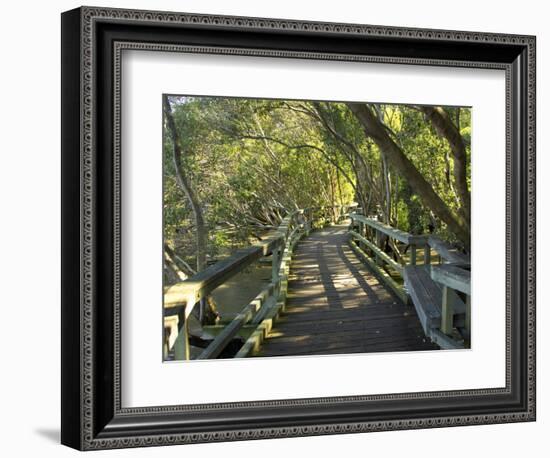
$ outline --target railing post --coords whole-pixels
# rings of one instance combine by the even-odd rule
[[[167,327],[164,326],[163,329],[164,329],[163,336],[163,361],[165,361],[167,359],[169,350],[169,336],[168,332]]]
[[[429,244],[430,243],[426,243],[424,247],[424,265],[426,265],[431,264],[431,248]]]
[[[184,346],[183,356],[186,361],[191,359],[190,353],[189,330],[189,318],[196,303],[197,296],[195,292],[188,294],[185,304],[186,304],[184,311],[184,322],[182,327],[183,333],[183,340],[185,347]],[[202,299],[202,294],[200,298]]]
[[[382,234],[376,228],[375,230],[375,241],[374,239],[375,244],[379,249],[381,245],[380,241],[382,236]],[[383,262],[376,252],[374,252],[375,260],[376,264],[382,266],[383,266]]]
[[[410,259],[411,265],[416,265],[417,260],[416,251],[416,244],[410,244],[411,255]]]
[[[181,331],[183,335],[181,339],[177,339],[174,345],[175,359],[178,360],[190,360],[189,336],[188,323],[188,317],[186,316],[182,327],[182,331]]]
[[[465,322],[465,329],[469,331],[470,331],[471,321],[471,297],[470,295],[466,295],[466,303]]]
[[[199,300],[199,320],[202,326],[203,323],[204,324],[206,309],[206,299],[207,298],[203,297]]]
[[[279,274],[279,248],[272,250],[272,283],[276,284]]]
[[[441,325],[441,330],[444,334],[448,335],[452,335],[453,323],[453,318],[452,295],[451,289],[447,286],[443,286],[442,295]]]

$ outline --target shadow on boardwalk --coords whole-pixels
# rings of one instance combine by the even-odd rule
[[[285,313],[277,322],[265,340],[258,356],[308,355],[397,351],[431,350],[439,348],[425,337],[414,308],[404,304],[385,288],[367,268],[357,258],[347,243],[346,225],[339,225],[316,231],[299,243],[292,261],[287,305]]]

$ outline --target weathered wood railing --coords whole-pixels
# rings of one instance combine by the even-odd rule
[[[446,336],[453,338],[454,333],[454,329],[457,324],[455,316],[463,312],[465,316],[463,326],[458,325],[462,337],[469,340],[470,336],[471,295],[470,272],[464,268],[464,264],[459,265],[455,264],[441,264],[443,265],[433,267],[431,271],[431,279],[443,286],[442,293],[441,322],[440,330]],[[463,294],[465,300],[459,297],[459,293]]]
[[[236,315],[194,359],[210,359],[218,357],[245,326],[252,326],[247,338],[235,357],[244,357],[257,348],[264,336],[269,330],[274,319],[284,308],[286,301],[290,263],[294,246],[301,237],[309,232],[318,220],[323,224],[332,219],[341,219],[346,215],[347,207],[337,207],[336,218],[330,216],[329,212],[335,213],[333,207],[319,207],[293,211],[286,216],[277,229],[261,242],[239,250],[230,257],[211,266],[184,281],[165,288],[164,297],[165,322],[175,315],[180,318],[177,336],[172,338],[165,348],[165,354],[173,347],[176,359],[192,359],[189,341],[189,318],[195,307],[211,294],[216,288],[261,258],[271,256],[272,272],[271,282],[261,290],[257,296]]]
[[[459,348],[464,346],[461,335],[469,340],[470,318],[470,262],[469,258],[444,241],[434,236],[410,234],[363,215],[351,213],[350,238],[350,245],[354,251],[404,303],[411,301],[415,307],[426,335],[443,348]],[[380,241],[385,236],[389,237],[394,257],[382,250]],[[421,263],[417,257],[419,248],[423,254]],[[436,255],[435,265],[432,265],[432,254]],[[404,252],[409,251],[408,258]],[[454,332],[458,329],[460,333]]]
[[[439,256],[439,264],[431,267],[430,274],[432,280],[442,287],[441,312],[441,319],[439,329],[435,328],[432,332],[436,341],[444,348],[459,348],[465,346],[461,339],[469,343],[470,337],[471,303],[470,268],[470,258],[453,247],[448,243],[434,236],[430,236],[429,243]]]
[[[407,302],[407,293],[402,283],[397,282],[391,272],[384,266],[389,266],[399,277],[403,278],[405,264],[402,258],[400,263],[391,257],[379,247],[379,242],[384,235],[388,237],[395,243],[399,243],[410,250],[410,265],[417,265],[417,247],[424,247],[424,263],[429,262],[430,254],[430,248],[428,244],[428,237],[423,235],[413,235],[392,227],[373,218],[351,213],[350,217],[352,221],[350,229],[350,236],[355,243],[351,243],[351,246],[359,257],[369,265],[379,275],[382,280],[403,302]]]

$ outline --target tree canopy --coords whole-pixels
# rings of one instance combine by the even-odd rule
[[[174,96],[163,96],[164,127],[164,227],[166,280],[171,283],[202,269],[210,262],[228,255],[237,248],[249,244],[277,225],[288,211],[310,207],[358,204],[364,213],[400,229],[416,234],[433,232],[469,250],[470,240],[470,158],[471,112],[470,108],[377,104]]]

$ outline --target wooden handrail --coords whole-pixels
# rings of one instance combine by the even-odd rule
[[[286,216],[276,230],[264,240],[251,246],[238,250],[231,256],[207,268],[184,281],[175,284],[165,288],[164,293],[164,308],[170,308],[190,304],[193,306],[203,297],[207,296],[216,288],[260,258],[268,255],[283,245],[294,218],[303,211],[297,210]]]
[[[234,275],[242,270],[255,261],[263,256],[263,250],[259,247],[253,246],[239,250],[230,257],[211,266],[188,279],[165,288],[164,295],[164,308],[170,308],[185,305],[189,302],[194,305],[200,298],[208,295],[216,288]]]
[[[190,359],[188,340],[189,336],[188,323],[187,319],[198,302],[209,295],[219,286],[262,257],[273,254],[273,282],[259,294],[254,301],[243,309],[199,356],[199,359],[214,358],[218,356],[232,339],[246,323],[253,319],[256,313],[260,313],[261,305],[273,294],[285,296],[282,301],[286,300],[286,286],[288,274],[288,265],[293,244],[300,236],[310,230],[314,211],[330,208],[339,208],[347,210],[348,206],[336,206],[332,207],[314,207],[296,210],[285,216],[278,227],[264,240],[249,247],[238,250],[231,256],[207,268],[186,280],[165,288],[164,293],[164,309],[184,308],[183,340],[186,346],[185,351],[185,359]],[[285,254],[281,259],[279,252],[284,250]],[[304,216],[304,221],[299,221],[300,216]],[[279,291],[284,282],[283,291]],[[278,298],[277,305],[281,304]],[[259,320],[253,320],[254,324]],[[266,313],[264,309],[262,316]],[[298,231],[302,232],[297,236]]]
[[[350,218],[355,221],[357,221],[367,225],[385,234],[394,239],[406,244],[422,244],[427,243],[428,239],[427,235],[414,235],[400,230],[376,220],[359,214],[350,214]]]
[[[447,242],[435,236],[430,236],[428,242],[431,247],[446,261],[450,263],[461,264],[470,264],[470,257],[460,252]]]
[[[379,248],[372,242],[354,231],[350,231],[350,235],[354,238],[358,240],[366,245],[381,259],[387,264],[391,266],[402,275],[403,271],[403,266],[394,260],[387,254]]]
[[[431,278],[435,281],[445,286],[461,292],[467,295],[471,295],[470,272],[456,265],[450,264],[445,264],[437,266],[433,266],[431,272]]]
[[[239,331],[244,325],[250,321],[267,300],[278,285],[272,283],[263,289],[261,293],[237,315],[209,345],[199,356],[198,359],[213,359],[220,355],[224,349],[231,340]]]
[[[454,328],[459,325],[462,336],[469,336],[470,322],[470,298],[471,294],[469,266],[471,259],[447,242],[433,235],[413,235],[385,224],[375,219],[356,213],[351,213],[352,224],[349,230],[351,248],[377,275],[382,282],[392,290],[404,302],[412,301],[423,324],[426,335],[444,348],[463,348],[464,344],[456,339]],[[410,247],[410,266],[396,261],[378,246],[379,234],[383,234]],[[421,266],[416,265],[416,249],[422,245],[424,249],[424,262]],[[445,263],[437,265],[431,265],[432,248]],[[394,273],[384,266],[390,266],[404,281],[404,285],[399,284],[394,277]],[[364,230],[368,226],[374,230],[376,241],[372,240],[372,231]],[[438,290],[441,303],[434,303]],[[439,322],[435,325],[431,317],[437,315]],[[458,294],[465,294],[465,300]],[[432,283],[436,289],[431,288]]]
[[[451,336],[453,332],[453,320],[455,312],[455,306],[457,299],[460,304],[465,305],[465,322],[464,326],[465,334],[469,337],[470,329],[471,303],[471,294],[470,271],[466,270],[462,268],[463,264],[459,266],[452,264],[444,264],[437,266],[433,266],[431,270],[431,276],[432,280],[439,283],[443,286],[442,291],[441,318],[440,331],[447,336]],[[456,291],[461,292],[467,296],[464,304],[458,297]]]

